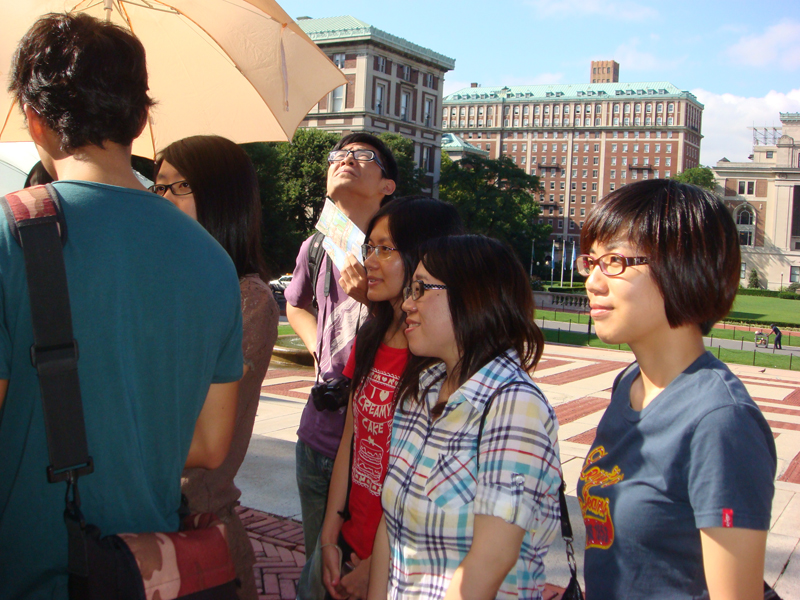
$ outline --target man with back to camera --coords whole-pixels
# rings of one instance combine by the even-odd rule
[[[357,329],[367,316],[364,270],[352,256],[348,257],[348,265],[342,274],[324,255],[317,280],[313,281],[308,257],[315,235],[302,243],[292,280],[285,292],[287,317],[294,330],[317,358],[320,381],[331,381],[340,377],[350,353]],[[327,196],[363,231],[385,198],[391,197],[397,186],[398,170],[393,154],[380,139],[368,133],[352,133],[339,140],[330,154],[327,181]],[[315,548],[326,510],[328,487],[345,420],[345,409],[319,411],[310,400],[302,413],[296,449],[296,474],[301,504],[305,548],[308,566]],[[315,600],[306,584],[309,574],[305,568],[297,590],[303,600]],[[318,306],[317,317],[313,311],[314,289]],[[330,276],[327,296],[324,288]]]
[[[179,523],[180,479],[183,467],[217,468],[228,453],[233,430],[238,382],[243,373],[239,285],[234,267],[225,251],[195,222],[162,197],[145,191],[130,167],[132,142],[145,127],[150,106],[144,48],[130,32],[85,15],[50,14],[41,18],[21,40],[12,62],[9,89],[16,97],[45,168],[55,179],[68,234],[63,249],[74,333],[79,349],[78,368],[89,454],[94,460],[94,472],[79,479],[82,515],[105,535],[126,532],[177,531]],[[67,532],[64,521],[65,484],[47,482],[48,451],[38,378],[30,357],[33,335],[22,249],[12,236],[5,214],[0,210],[0,457],[0,588],[3,599],[67,599]]]

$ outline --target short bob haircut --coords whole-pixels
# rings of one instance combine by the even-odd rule
[[[457,366],[459,387],[493,359],[510,350],[516,351],[522,368],[529,371],[535,367],[543,352],[544,338],[534,319],[535,304],[529,278],[518,258],[508,246],[494,239],[478,235],[461,235],[433,239],[420,248],[420,261],[431,276],[443,282],[447,287],[448,302],[460,358]],[[407,369],[400,381],[396,396],[419,400],[419,370]]]
[[[730,311],[738,288],[741,263],[737,229],[729,211],[715,195],[696,186],[663,179],[642,181],[624,186],[602,199],[590,214],[581,233],[580,244],[582,253],[588,253],[594,243],[607,244],[617,241],[624,241],[636,248],[637,253],[648,257],[650,272],[664,300],[667,320],[672,328],[688,324],[697,324],[704,335],[710,332],[713,325]]]
[[[21,40],[12,60],[9,89],[21,107],[29,104],[59,137],[63,151],[70,152],[87,145],[102,147],[108,141],[124,146],[130,146],[145,124],[149,109],[154,103],[149,96],[145,52],[141,42],[128,31],[84,14],[48,14],[38,20]]]
[[[367,144],[376,149],[383,167],[384,178],[389,179],[399,185],[399,172],[397,164],[392,152],[384,142],[374,135],[364,132],[355,132],[342,137],[331,150],[338,150],[349,144],[358,143]]]
[[[194,197],[198,221],[220,244],[228,252],[240,277],[252,273],[257,273],[266,278],[261,240],[261,207],[257,175],[251,160],[243,149],[233,142],[223,137],[202,135],[185,138],[169,145],[158,154],[154,170],[154,179],[158,176],[162,163],[166,161],[176,169],[190,184]]]
[[[367,242],[375,226],[385,216],[388,220],[388,228],[393,244],[397,249],[403,262],[404,276],[403,288],[410,285],[413,273],[419,261],[419,248],[426,242],[437,237],[464,233],[461,218],[453,205],[443,201],[421,196],[410,196],[387,201],[369,221],[365,236]],[[355,368],[352,379],[354,390],[358,388],[367,377],[372,369],[374,358],[385,335],[395,319],[394,308],[389,301],[371,303],[370,310],[370,319],[360,328],[355,348]],[[408,365],[413,365],[415,361],[413,357]]]

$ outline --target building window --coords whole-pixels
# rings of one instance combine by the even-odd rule
[[[386,72],[386,58],[384,57],[379,57],[381,56],[377,57],[378,63],[378,71],[384,73]]]
[[[430,98],[426,98],[424,106],[424,125],[427,127],[433,127],[434,125],[433,118],[434,100]],[[470,126],[474,126],[474,121],[470,121]]]
[[[425,75],[425,86],[429,88],[433,88],[433,75],[429,73]]]
[[[402,78],[407,81],[410,81],[411,77],[411,67],[406,65],[402,67]]]
[[[420,168],[427,173],[433,172],[433,164],[431,147],[427,146],[423,146],[421,159]]]
[[[345,54],[341,53],[338,53],[333,55],[333,61],[336,66],[341,69],[344,68],[345,64]]]
[[[744,279],[747,277],[746,272],[746,262],[742,262],[740,266],[740,279]]]
[[[386,110],[385,104],[385,100],[387,96],[386,91],[386,86],[383,84],[376,84],[376,90],[375,109],[376,113],[380,115],[385,114]]]
[[[739,195],[754,195],[754,189],[755,181],[739,181],[738,186],[738,191]]]
[[[410,112],[411,96],[409,92],[402,92],[401,95],[400,118],[404,121],[410,121]],[[461,124],[463,128],[464,122],[462,119]]]
[[[767,151],[766,154],[766,158],[768,159],[772,159],[774,156],[774,152],[772,151]]]
[[[332,112],[340,112],[344,109],[345,84],[333,90],[332,95],[332,99],[331,104]]]
[[[800,266],[790,266],[790,275],[789,279],[790,283],[800,282]]]

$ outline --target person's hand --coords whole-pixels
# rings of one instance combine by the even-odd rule
[[[341,550],[338,546],[331,544],[327,544],[321,549],[323,562],[322,569],[322,574],[323,584],[332,597],[336,600],[346,600],[348,597],[340,580]]]
[[[354,570],[341,578],[341,587],[351,600],[363,600],[367,598],[369,582],[371,556],[364,560],[360,560],[356,554],[352,553],[350,562],[355,566]]]
[[[364,268],[358,261],[354,255],[348,254],[346,257],[346,262],[345,266],[340,272],[341,276],[339,280],[339,284],[346,294],[361,303],[366,305],[368,303],[367,292],[367,281],[366,272]]]

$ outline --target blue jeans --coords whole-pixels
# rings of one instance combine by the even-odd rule
[[[315,597],[319,588],[312,580],[312,557],[318,541],[325,515],[328,491],[332,474],[334,459],[328,457],[315,451],[299,439],[296,445],[296,476],[301,504],[302,520],[305,548],[306,563],[300,576],[297,589],[298,597],[302,600],[323,600]]]

